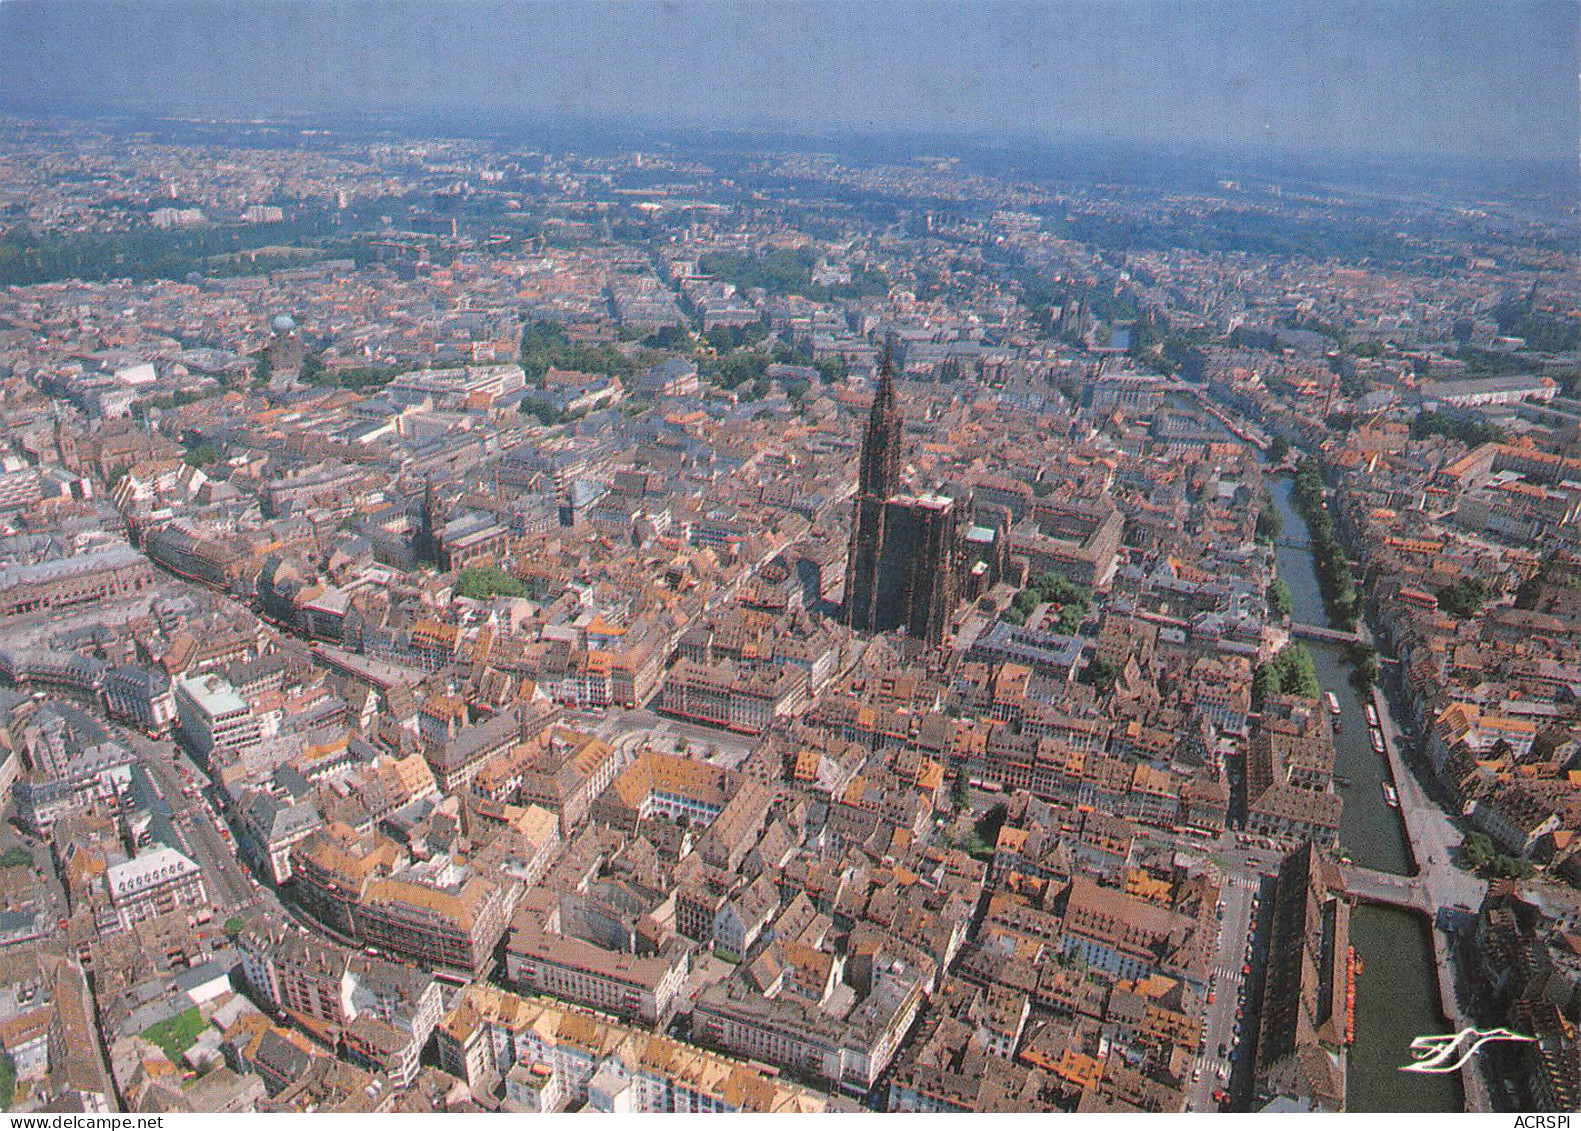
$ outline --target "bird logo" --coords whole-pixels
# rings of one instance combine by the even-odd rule
[[[1454,1034],[1420,1036],[1412,1040],[1410,1047],[1414,1063],[1400,1066],[1399,1071],[1429,1074],[1444,1074],[1458,1071],[1483,1045],[1498,1041],[1534,1042],[1536,1038],[1501,1028],[1485,1031],[1467,1027]],[[1464,1050],[1451,1062],[1451,1058],[1462,1045]]]

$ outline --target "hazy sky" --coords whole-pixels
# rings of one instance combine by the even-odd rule
[[[1273,146],[1335,153],[1460,155],[1578,159],[1578,0],[1542,2],[1372,0],[1368,3],[1277,0],[1086,0],[1082,2],[818,0],[559,0],[552,2],[217,0],[213,2],[0,0],[0,103],[13,108],[135,109],[218,116],[334,111],[485,111],[712,128],[933,132]]]

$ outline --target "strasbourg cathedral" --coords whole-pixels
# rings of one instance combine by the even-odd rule
[[[903,494],[902,487],[903,416],[896,400],[892,341],[887,343],[882,358],[878,385],[864,433],[847,568],[844,622],[855,630],[870,633],[900,630],[908,640],[930,645],[942,644],[956,608],[963,599],[979,596],[997,582],[1003,570],[1007,540],[1003,520],[987,529],[963,521],[955,499],[940,494]]]

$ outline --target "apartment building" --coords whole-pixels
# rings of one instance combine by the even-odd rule
[[[790,713],[807,698],[808,678],[805,672],[789,665],[774,665],[757,670],[725,661],[711,665],[683,659],[673,667],[664,682],[661,708],[666,714],[747,734],[760,734],[776,716]]]
[[[174,848],[161,846],[127,861],[108,866],[105,871],[105,884],[120,930],[131,930],[135,924],[173,912],[190,913],[209,905],[201,868]]]
[[[110,717],[129,723],[150,734],[165,734],[176,717],[174,688],[170,677],[162,669],[123,665],[106,670],[102,689],[106,710]]]
[[[580,1103],[595,1111],[695,1113],[732,1112],[812,1112],[824,1110],[826,1100],[819,1094],[790,1082],[770,1069],[640,1030],[576,1008],[525,999],[490,986],[467,986],[436,1029],[435,1042],[441,1068],[466,1081],[476,1096],[491,1094],[503,1081],[507,1111],[549,1112]]]
[[[704,1042],[731,1053],[771,1064],[824,1081],[851,1094],[865,1094],[887,1067],[921,1006],[924,997],[920,980],[902,975],[886,975],[876,979],[872,992],[842,1020],[827,1016],[814,1005],[791,998],[765,998],[737,982],[720,983],[703,990],[693,1006],[694,1031]]]
[[[645,750],[625,767],[597,800],[593,813],[595,819],[620,828],[633,829],[640,820],[660,815],[673,820],[685,819],[692,827],[706,827],[720,814],[729,799],[735,776],[732,772],[695,759]]]
[[[176,680],[175,701],[178,725],[184,744],[204,764],[237,761],[263,744],[262,724],[248,705],[222,677],[212,674]]]
[[[115,599],[143,592],[155,584],[155,576],[149,560],[133,549],[119,545],[109,549],[53,561],[0,568],[0,618],[15,616]]]
[[[688,948],[673,939],[655,955],[645,956],[609,950],[578,938],[551,933],[528,921],[513,926],[506,950],[506,976],[520,989],[603,1010],[654,1025],[666,1016],[677,994],[684,988],[690,967]]]
[[[1118,978],[1137,979],[1159,970],[1193,981],[1206,981],[1198,945],[1197,920],[1159,905],[1098,884],[1084,875],[1071,880],[1060,925],[1059,943],[1065,951]]]
[[[284,923],[258,920],[236,939],[248,983],[275,1007],[323,1022],[338,1034],[352,1061],[370,1070],[387,1074],[399,1087],[411,1082],[420,1070],[421,1053],[440,1018],[443,1008],[440,984],[431,974],[324,942]]]
[[[413,870],[369,882],[352,914],[357,940],[430,969],[444,969],[479,976],[493,962],[493,953],[509,922],[508,893],[501,885],[477,875],[465,875],[446,860],[442,872]]]

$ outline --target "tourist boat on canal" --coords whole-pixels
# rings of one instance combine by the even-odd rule
[[[1385,748],[1382,734],[1377,730],[1370,731],[1370,740],[1374,752],[1381,755],[1385,753]]]
[[[1341,713],[1341,708],[1336,696],[1331,690],[1325,693],[1325,700],[1330,714],[1337,720]]]
[[[1373,704],[1369,703],[1365,707],[1366,716],[1369,727],[1377,728],[1380,724],[1377,710]]]
[[[1392,783],[1384,782],[1382,785],[1382,790],[1386,804],[1391,808],[1399,809],[1399,799],[1396,789]]]

